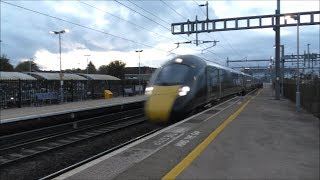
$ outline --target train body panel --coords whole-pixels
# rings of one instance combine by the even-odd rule
[[[217,64],[206,61],[196,56],[190,55],[182,55],[184,56],[179,56],[167,62],[161,67],[155,71],[151,78],[145,93],[149,96],[145,105],[145,112],[146,116],[150,121],[159,122],[167,122],[179,120],[183,118],[196,108],[203,106],[209,103],[230,95],[244,93],[256,87],[255,83],[256,83],[255,79],[251,76]]]
[[[150,120],[155,121],[162,121],[166,122],[170,120],[169,119],[174,103],[175,103],[180,86],[157,86],[153,87],[153,95],[149,97],[149,98],[145,105],[145,111]]]

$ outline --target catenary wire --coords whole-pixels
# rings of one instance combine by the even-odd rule
[[[149,20],[165,28],[171,32],[171,31],[170,29],[165,27],[152,19],[146,16],[134,9],[122,3],[117,0],[114,0],[114,1],[130,10],[136,13]],[[192,40],[181,35],[179,35],[179,36],[188,41],[192,41]],[[160,18],[158,17],[154,15],[155,17]],[[170,26],[170,23],[169,24]]]
[[[244,57],[240,55],[239,52],[236,51],[229,42],[223,35],[221,32],[218,32],[218,33],[227,43],[233,51],[233,52],[239,56],[240,58]],[[193,1],[197,6],[202,11],[205,16],[206,16],[206,14],[202,8],[200,8],[199,4],[194,0]],[[205,34],[209,37],[211,38],[213,38],[209,36],[211,35]],[[222,44],[221,46],[224,48],[225,48]]]
[[[182,18],[187,20],[187,19],[173,8],[167,3],[162,0],[160,0],[160,1],[172,10],[177,14],[182,17]],[[209,52],[222,59],[224,60],[227,58],[224,58],[216,53],[215,53],[211,50],[206,50]],[[206,48],[210,46],[204,45]],[[198,46],[203,47],[201,45]]]
[[[142,26],[129,21],[122,18],[118,16],[108,12],[99,8],[97,8],[97,7],[87,3],[80,0],[77,0],[81,3],[85,5],[100,11],[108,14],[114,17],[126,22],[130,24],[138,27],[146,31],[150,32],[159,36],[161,36],[167,39],[173,40],[173,39],[158,33],[150,30]]]
[[[127,1],[131,3],[132,3],[132,4],[146,12],[156,18],[161,20],[163,22],[167,24],[170,24],[168,21],[164,20],[161,18],[155,15],[151,12],[140,6],[130,0]]]
[[[130,10],[140,15],[165,28],[166,28],[166,29],[171,31],[170,29],[165,27],[149,18],[141,13],[127,6],[122,3],[115,0],[115,2],[116,2]],[[138,25],[137,25],[126,20],[122,18],[105,11],[98,8],[94,6],[87,3],[82,2],[84,1],[77,0],[80,2],[91,7],[101,11],[104,12],[105,12],[115,17],[130,23],[140,27],[142,26]],[[130,1],[128,1],[148,13],[161,20],[166,23],[170,25],[170,23],[157,16],[150,12],[138,5]],[[178,35],[181,37],[189,41],[191,40],[187,38],[186,38],[181,35]],[[169,37],[163,36],[165,37],[171,40],[173,40],[172,38],[168,38]],[[147,31],[152,32],[152,31],[147,30]],[[156,33],[157,34],[159,35],[160,34]],[[154,31],[153,33],[155,33]],[[174,52],[173,54],[175,54]],[[161,35],[162,36],[164,35]]]
[[[149,20],[155,23],[168,30],[171,32],[171,29],[168,28],[159,23],[148,17],[144,15],[136,10],[135,10],[132,8],[131,8],[128,6],[122,3],[117,0],[114,0],[114,1],[130,10],[136,13]],[[186,40],[190,41],[191,40],[187,38],[182,36],[183,35],[178,35],[181,37],[185,39]],[[158,17],[154,15],[156,17],[160,19],[162,19]],[[170,26],[170,23],[169,24]]]
[[[38,14],[45,16],[61,21],[74,25],[87,29],[97,32],[107,35],[117,38],[127,41],[137,44],[141,45],[154,49],[165,52],[169,52],[166,50],[160,49],[147,44],[146,44],[129,39],[119,36],[96,29],[86,26],[67,20],[57,17],[47,14],[34,10],[21,6],[7,2],[3,1],[0,1],[1,3],[5,3],[5,4],[9,5],[22,9]],[[175,54],[177,53],[172,53]]]
[[[157,24],[162,27],[170,31],[172,31],[167,27],[166,27],[150,18],[139,12],[133,9],[128,6],[117,0],[114,0],[114,1],[123,6],[131,10],[132,11],[133,11],[138,14],[142,16],[155,23],[156,24]]]

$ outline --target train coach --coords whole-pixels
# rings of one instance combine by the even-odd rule
[[[174,58],[165,63],[164,65],[156,70],[152,76],[148,85],[145,90],[145,92],[148,97],[145,106],[145,114],[149,121],[164,123],[173,122],[183,119],[185,117],[197,108],[204,106],[225,97],[236,94],[243,94],[259,86],[259,81],[253,77],[249,75],[218,64],[206,61],[203,59],[193,55],[183,55]]]

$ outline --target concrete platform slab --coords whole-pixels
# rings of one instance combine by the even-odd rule
[[[224,130],[182,173],[177,176],[177,179],[319,179],[319,120],[304,111],[296,113],[294,104],[287,100],[278,101],[273,99],[268,96],[269,91],[265,90],[253,100],[239,116],[234,119]]]
[[[53,105],[44,106],[38,107],[28,107],[9,109],[0,109],[0,122],[3,123],[11,121],[16,121],[28,118],[37,117],[47,116],[52,115],[68,113],[77,111],[94,109],[97,108],[107,107],[122,104],[130,103],[134,102],[143,101],[147,98],[143,94],[143,96],[120,97],[119,97],[108,99],[91,100],[83,101],[71,102]]]
[[[212,108],[200,114],[177,123],[141,140],[71,171],[56,178],[57,179],[159,179],[163,178],[192,179],[319,179],[319,119],[305,112],[295,112],[294,104],[287,100],[277,101],[272,99],[270,89],[266,88],[254,99],[255,94],[234,98],[223,104]],[[249,98],[253,100],[248,103]]]

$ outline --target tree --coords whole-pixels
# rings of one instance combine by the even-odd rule
[[[117,77],[121,79],[124,79],[124,75],[125,67],[126,64],[120,60],[116,60],[111,62],[107,65],[107,71],[108,75],[111,75]]]
[[[0,71],[12,71],[14,70],[13,65],[11,65],[9,61],[11,60],[4,54],[0,56]]]
[[[21,62],[15,67],[15,71],[22,72],[30,72],[34,71],[36,72],[40,71],[40,70],[37,64],[34,62],[30,60],[28,61]]]
[[[98,73],[101,74],[108,74],[108,66],[107,65],[103,65],[99,67]]]
[[[90,61],[86,69],[87,71],[88,69],[88,74],[95,74],[97,71],[93,63]]]
[[[71,68],[73,69],[68,69],[64,70],[65,72],[72,73],[84,73],[85,72],[86,74],[86,70],[83,70],[79,68]]]

